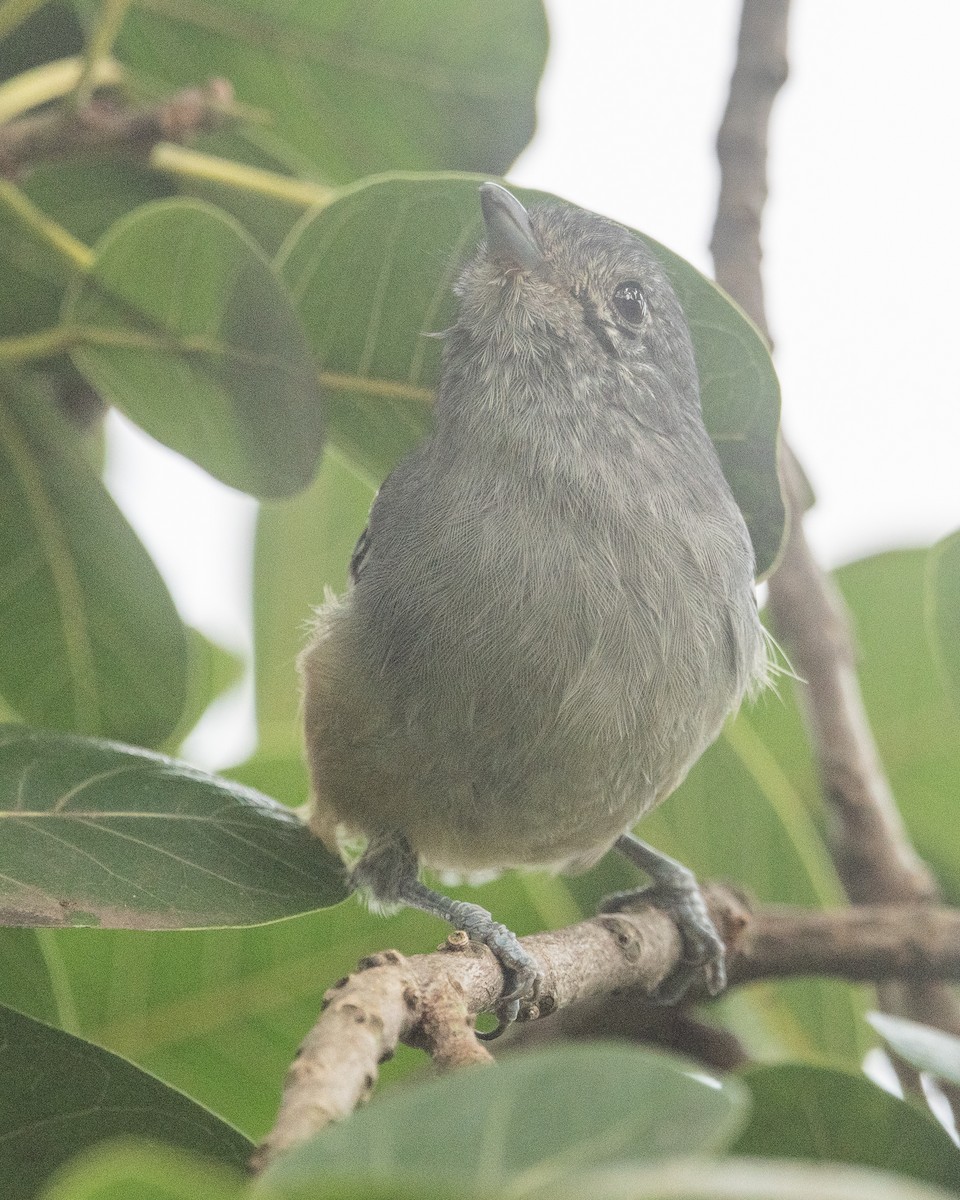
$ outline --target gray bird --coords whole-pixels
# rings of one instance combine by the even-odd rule
[[[612,221],[568,205],[525,207],[499,184],[479,188],[487,240],[458,280],[458,321],[446,334],[432,435],[399,464],[381,487],[351,561],[351,589],[321,609],[302,660],[307,754],[313,786],[311,828],[331,846],[344,831],[368,838],[350,881],[380,907],[408,905],[443,918],[492,950],[511,978],[499,1013],[501,1028],[539,994],[541,969],[515,936],[479,905],[454,901],[420,882],[421,866],[467,873],[506,868],[584,870],[614,846],[650,876],[652,887],[614,898],[620,908],[642,895],[672,912],[684,937],[686,962],[663,989],[664,998],[678,998],[701,970],[712,993],[724,987],[724,950],[691,872],[632,835],[632,825],[676,788],[746,694],[765,680],[767,659],[753,587],[754,561],[749,536],[703,424],[692,342],[683,312],[658,260],[640,238]]]

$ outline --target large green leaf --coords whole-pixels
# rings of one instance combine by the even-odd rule
[[[930,550],[927,572],[927,606],[928,630],[934,655],[939,663],[946,684],[960,710],[960,530],[938,543]]]
[[[349,459],[378,481],[427,430],[430,406],[439,371],[440,345],[424,335],[448,327],[456,310],[450,287],[470,251],[480,241],[482,224],[477,189],[480,177],[397,175],[359,185],[316,214],[305,219],[281,250],[279,263],[318,358],[329,399],[331,435]],[[782,534],[783,513],[776,468],[776,436],[779,408],[779,389],[768,354],[757,332],[717,288],[691,266],[656,243],[652,243],[681,298],[691,326],[700,374],[704,416],[734,492],[747,518],[761,571],[769,568]],[[554,199],[541,193],[516,189],[525,203]]]
[[[465,0],[388,0],[361,8],[334,0],[306,5],[269,5],[260,0],[206,0],[201,4],[183,4],[175,0],[138,0],[127,19],[116,47],[116,56],[150,80],[181,87],[217,75],[230,79],[240,102],[270,114],[270,126],[252,125],[248,134],[261,145],[300,159],[301,170],[331,182],[345,182],[361,175],[392,168],[503,171],[532,136],[534,96],[546,53],[546,24],[540,0],[488,0],[482,5]]]
[[[496,1070],[474,1068],[389,1095],[339,1126],[332,1127],[276,1161],[262,1176],[265,1189],[290,1199],[311,1196],[317,1180],[413,1181],[419,1178],[470,1185],[480,1192],[520,1194],[561,1181],[572,1169],[640,1158],[652,1159],[716,1148],[730,1138],[740,1121],[745,1099],[734,1084],[711,1083],[688,1073],[677,1062],[634,1047],[596,1044],[530,1053],[502,1061]]]
[[[297,655],[304,645],[310,612],[323,601],[326,586],[342,591],[353,546],[364,526],[374,492],[368,483],[355,475],[336,453],[328,453],[313,485],[291,501],[262,504],[258,517],[254,561],[254,661],[259,740],[258,754],[300,746],[299,688],[294,666]]]
[[[166,929],[255,924],[339,902],[345,893],[341,867],[289,810],[259,794],[165,757],[109,743],[7,724],[0,728],[0,895],[6,925],[89,925],[113,928]]]
[[[96,389],[154,437],[193,460],[226,483],[261,496],[289,495],[305,486],[312,477],[322,444],[323,418],[314,365],[302,331],[287,296],[262,253],[233,219],[196,200],[171,200],[143,206],[114,225],[96,246],[94,266],[69,296],[63,319],[78,330],[74,361]]]
[[[168,592],[150,558],[86,461],[75,430],[63,419],[41,387],[0,375],[0,578],[0,691],[19,716],[39,724],[155,745],[171,733],[184,708],[187,685],[187,637]]]
[[[147,1134],[172,1146],[197,1152],[241,1169],[250,1153],[250,1143],[236,1130],[192,1100],[108,1051],[9,1009],[0,1006],[0,1192],[6,1200],[30,1200],[52,1172],[76,1154],[107,1139],[122,1135]]]
[[[927,1114],[884,1091],[864,1077],[824,1067],[801,1064],[786,1064],[774,1067],[751,1067],[740,1074],[754,1098],[749,1121],[732,1148],[736,1154],[850,1163],[897,1172],[954,1190],[960,1189],[960,1154],[945,1131]]]

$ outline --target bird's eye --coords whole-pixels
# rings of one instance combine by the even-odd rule
[[[621,317],[630,324],[637,325],[642,321],[646,311],[646,304],[641,286],[636,280],[627,280],[618,285],[613,294],[613,302]]]

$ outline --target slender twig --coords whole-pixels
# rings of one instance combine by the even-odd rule
[[[789,530],[779,567],[769,581],[769,604],[776,628],[805,684],[801,687],[823,791],[834,819],[831,825],[831,852],[849,898],[856,903],[916,903],[936,898],[936,884],[912,845],[897,808],[867,718],[856,673],[853,643],[841,598],[812,555],[802,527],[805,487],[800,469],[785,443],[780,452]],[[766,193],[767,134],[772,103],[787,74],[787,28],[789,0],[744,0],[736,66],[731,82],[729,101],[718,137],[721,189],[712,244],[717,280],[737,300],[769,339],[761,279],[760,228]],[[950,990],[937,981],[919,984],[884,986],[879,997],[883,1007],[960,1034],[960,1008]]]
[[[62,260],[67,268],[88,271],[93,264],[93,253],[89,247],[71,234],[66,228],[55,221],[38,208],[28,196],[8,180],[0,179],[0,207],[13,217],[19,226],[33,238],[42,243]]]
[[[256,1154],[255,1168],[334,1121],[344,1118],[374,1090],[379,1065],[402,1043],[424,1049],[441,1069],[492,1060],[473,1032],[473,1017],[496,1006],[504,986],[503,973],[489,950],[469,943],[463,934],[452,934],[440,952],[406,958],[393,949],[361,961],[358,970],[326,993],[323,1013],[303,1043],[288,1076],[276,1125]],[[960,981],[960,910],[928,906],[859,907],[824,912],[789,908],[764,908],[750,916],[739,897],[724,887],[709,884],[704,890],[713,917],[727,942],[731,987],[764,980],[802,976],[829,976],[854,981],[892,979]],[[743,1055],[734,1038],[719,1036],[687,1012],[681,1014],[681,1026],[661,1008],[645,1005],[645,999],[679,964],[683,948],[675,924],[663,911],[648,907],[632,913],[600,916],[566,928],[521,939],[545,973],[537,1014],[562,1013],[565,1033],[577,1037],[579,1028],[597,1036],[596,1010],[602,1000],[604,1014],[620,1013],[622,1028],[603,1027],[606,1033],[622,1033],[641,1024],[648,1039],[699,1050],[715,1067],[735,1067]]]
[[[33,109],[65,97],[75,88],[85,65],[81,57],[75,56],[49,62],[23,72],[0,84],[0,124],[10,121]],[[112,59],[100,60],[94,70],[93,80],[97,88],[117,87],[125,81],[124,69]]]
[[[762,286],[760,234],[763,210],[767,197],[767,136],[771,111],[777,94],[788,76],[787,27],[789,0],[744,0],[734,73],[731,80],[727,107],[718,134],[717,147],[721,176],[721,186],[711,246],[717,282],[735,298],[770,343]]]

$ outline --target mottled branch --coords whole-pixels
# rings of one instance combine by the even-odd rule
[[[502,971],[491,952],[453,933],[439,952],[406,958],[392,949],[362,961],[355,972],[328,991],[318,1023],[305,1040],[288,1075],[276,1126],[257,1152],[255,1168],[262,1168],[270,1159],[330,1123],[345,1117],[373,1091],[380,1065],[403,1043],[423,1049],[440,1069],[493,1061],[473,1030],[476,1013],[495,1009],[504,985]],[[926,906],[859,908],[827,912],[768,907],[750,916],[741,899],[728,889],[715,885],[704,888],[710,911],[728,946],[731,986],[801,975],[831,976],[854,981],[892,979],[960,980],[960,911]],[[525,937],[522,942],[545,970],[539,1009],[527,1017],[559,1012],[568,1036],[633,1036],[641,1025],[647,1040],[702,1049],[702,1058],[718,1067],[735,1067],[743,1058],[735,1039],[700,1022],[687,1010],[666,1019],[667,1010],[646,1004],[647,997],[680,963],[682,941],[671,917],[650,907],[631,913],[599,916],[562,930]],[[607,1023],[598,1029],[595,1017],[601,1006]],[[611,1013],[619,1014],[619,1025],[610,1023]]]
[[[80,109],[65,105],[50,108],[0,125],[0,176],[15,177],[43,162],[110,155],[143,156],[158,142],[185,140],[200,133],[221,127],[229,117],[228,111],[233,100],[233,89],[225,79],[214,79],[204,86],[184,89],[160,103],[142,107],[124,107],[105,97],[96,97]]]

